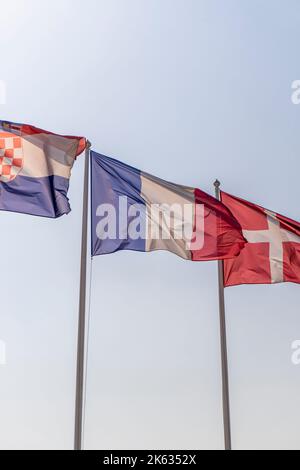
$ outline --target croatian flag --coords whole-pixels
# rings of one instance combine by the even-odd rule
[[[240,226],[229,210],[219,201],[200,190],[179,185],[164,181],[111,158],[96,153],[91,151],[92,183],[92,256],[112,253],[122,250],[131,250],[145,252],[160,250],[169,251],[185,259],[195,261],[232,258],[238,255],[245,245],[245,241]]]
[[[60,136],[25,124],[17,124],[0,120],[0,210],[54,218],[59,217],[70,212],[69,202],[67,196],[71,171],[76,157],[86,148],[86,139],[81,137]]]

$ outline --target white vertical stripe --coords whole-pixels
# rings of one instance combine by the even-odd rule
[[[189,249],[189,244],[193,235],[193,228],[195,216],[195,201],[193,189],[166,182],[147,174],[141,173],[141,179],[142,185],[141,190],[141,194],[146,203],[147,213],[147,228],[146,251],[164,250],[172,252],[185,259],[191,259],[191,252]],[[153,210],[153,205],[159,205],[160,212],[158,208]],[[188,233],[190,233],[189,239],[183,236]],[[157,233],[160,238],[157,239]]]

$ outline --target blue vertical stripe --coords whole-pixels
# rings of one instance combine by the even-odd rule
[[[146,246],[145,235],[137,240],[131,239],[128,234],[128,226],[133,218],[128,218],[127,235],[126,239],[119,238],[119,197],[126,196],[128,201],[127,208],[135,204],[143,205],[145,209],[144,217],[146,217],[146,209],[145,202],[141,196],[141,172],[136,169],[109,157],[91,151],[91,204],[92,244],[92,256],[101,255],[112,253],[122,250],[146,251]],[[98,207],[104,204],[109,204],[115,209],[117,224],[117,238],[101,240],[97,234],[97,227],[103,216],[97,216]]]

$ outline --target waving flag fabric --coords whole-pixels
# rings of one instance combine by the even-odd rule
[[[70,212],[70,208],[67,195],[71,170],[76,158],[86,147],[86,138],[78,137],[61,136],[34,127],[29,125],[0,121],[0,210],[16,212],[52,218],[59,217]]]
[[[167,182],[138,170],[111,158],[91,152],[92,172],[92,256],[113,253],[120,250],[132,250],[146,252],[157,250],[167,250],[185,259],[195,261],[231,258],[239,254],[245,243],[240,226],[227,208],[219,201],[200,190]]]
[[[285,282],[289,282],[300,283],[300,223],[262,207],[241,199],[222,192],[221,197],[224,204],[228,207],[239,222],[243,229],[244,236],[248,242],[245,248],[237,258],[233,260],[227,260],[224,264],[224,271],[225,285],[229,286],[243,284],[271,284]]]

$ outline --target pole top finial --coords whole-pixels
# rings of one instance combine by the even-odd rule
[[[214,184],[214,185],[216,188],[220,188],[221,184],[219,180],[217,178]]]
[[[89,150],[90,149],[92,145],[90,141],[87,139],[86,142],[86,146]]]

